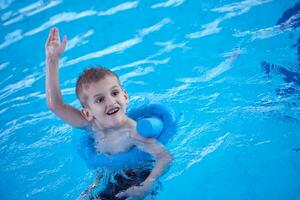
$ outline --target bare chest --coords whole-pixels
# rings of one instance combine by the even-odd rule
[[[100,152],[108,155],[112,155],[127,151],[133,147],[133,145],[131,141],[130,132],[128,131],[120,131],[116,132],[112,132],[104,134],[105,135],[96,134],[94,138],[95,140],[95,147],[97,152]]]

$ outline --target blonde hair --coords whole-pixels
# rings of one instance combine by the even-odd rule
[[[121,85],[120,82],[119,77],[112,71],[106,68],[102,67],[91,67],[93,68],[88,68],[84,70],[78,78],[76,84],[76,95],[80,102],[83,107],[86,105],[87,97],[83,92],[84,89],[88,89],[88,88],[91,83],[95,83],[103,79],[108,76],[111,76],[116,77],[120,85]]]

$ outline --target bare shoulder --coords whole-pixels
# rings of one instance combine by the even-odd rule
[[[149,143],[147,144],[155,142],[155,140],[151,138],[147,138],[140,135],[138,133],[136,129],[136,122],[133,120],[129,118],[128,122],[131,127],[132,127],[131,132],[131,137],[134,141],[144,143]]]

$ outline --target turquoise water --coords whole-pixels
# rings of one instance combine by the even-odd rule
[[[75,199],[90,183],[94,178],[94,172],[88,169],[77,153],[76,146],[82,133],[66,124],[48,110],[45,102],[45,54],[44,45],[51,27],[59,27],[60,33],[68,35],[68,46],[61,58],[60,73],[60,82],[65,102],[81,108],[75,96],[75,80],[83,69],[89,66],[102,65],[114,70],[120,77],[129,95],[131,106],[146,102],[160,102],[168,105],[183,114],[174,137],[166,146],[175,158],[170,170],[161,178],[162,188],[156,198],[164,200],[175,199],[227,199],[236,200],[255,199],[292,200],[300,199],[300,111],[299,106],[300,88],[300,76],[299,1],[291,0],[198,1],[194,0],[128,1],[29,1],[1,0],[0,5],[1,26],[0,35],[0,157],[0,199]],[[293,11],[286,12],[294,7]],[[231,57],[238,54],[237,58]]]

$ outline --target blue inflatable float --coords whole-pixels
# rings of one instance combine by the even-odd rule
[[[155,138],[160,142],[164,144],[169,140],[174,133],[175,129],[176,121],[176,117],[175,112],[171,109],[161,104],[147,104],[130,110],[127,114],[130,118],[134,119],[137,123],[137,131],[141,136]],[[117,168],[121,166],[128,166],[133,165],[146,159],[151,159],[150,155],[136,148],[134,148],[127,152],[117,154],[113,156],[109,156],[102,154],[96,152],[94,146],[94,141],[92,137],[88,135],[84,135],[81,139],[79,146],[79,153],[86,163],[88,167],[92,169],[103,168]]]

